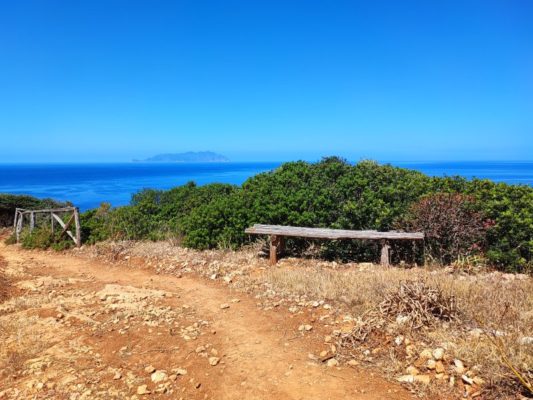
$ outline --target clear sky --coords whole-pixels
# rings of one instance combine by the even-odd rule
[[[235,160],[266,160],[315,159],[325,155],[340,155],[350,159],[371,158],[384,161],[422,160],[533,160],[533,4],[530,0],[472,1],[253,1],[215,1],[18,0],[0,1],[0,162],[53,161],[126,161],[158,153],[209,150],[224,154]]]

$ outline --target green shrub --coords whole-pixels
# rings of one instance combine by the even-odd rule
[[[221,184],[198,186],[191,182],[167,191],[145,189],[134,195],[130,205],[113,209],[106,207],[86,212],[82,216],[83,239],[90,243],[112,238],[157,240],[172,237],[182,238],[186,246],[200,249],[215,248],[236,248],[254,239],[244,234],[244,228],[256,223],[332,228],[390,230],[405,222],[420,199],[441,194],[459,194],[468,198],[468,212],[462,216],[482,216],[487,225],[475,235],[475,242],[483,243],[481,250],[492,265],[504,270],[524,271],[531,267],[533,251],[533,187],[510,185],[483,180],[469,180],[458,177],[435,178],[427,176],[419,172],[366,161],[353,165],[334,156],[317,163],[297,162],[285,163],[275,170],[251,177],[241,187]],[[377,244],[358,241],[325,241],[318,244],[318,254],[327,258],[366,260],[376,260],[380,257]],[[435,246],[429,249],[431,256],[450,262],[465,255],[465,250],[474,243],[467,234],[443,256]],[[407,244],[395,243],[393,256],[420,262],[422,248]],[[308,246],[309,242],[299,239],[290,239],[287,244],[289,252],[302,253]],[[416,228],[426,230],[430,228],[420,223]]]
[[[50,199],[39,199],[31,196],[23,195],[4,194],[0,193],[0,227],[8,227],[13,226],[15,210],[16,208],[35,209],[56,208],[70,205],[70,203],[63,203]]]
[[[69,239],[71,238],[60,237],[58,232],[52,233],[51,229],[47,227],[35,228],[31,234],[28,229],[21,232],[20,242],[22,247],[26,249],[46,249],[51,248],[55,250],[64,250],[70,248],[75,244]]]

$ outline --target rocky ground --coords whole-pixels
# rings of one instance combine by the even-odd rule
[[[441,398],[524,399],[533,395],[525,386],[533,380],[533,279],[527,275],[493,272],[480,268],[468,269],[453,267],[432,269],[418,268],[383,268],[369,263],[343,264],[306,259],[285,258],[273,269],[264,258],[258,257],[259,247],[237,251],[197,251],[185,249],[168,242],[114,242],[86,248],[81,251],[84,255],[111,265],[121,264],[130,268],[148,268],[156,273],[178,277],[201,276],[214,283],[254,297],[257,310],[283,316],[288,312],[290,320],[299,320],[298,331],[312,345],[308,355],[309,359],[332,367],[342,366],[355,367],[367,372],[366,376],[376,373],[401,384],[418,397]]]
[[[248,290],[236,284],[243,275],[250,277],[265,272],[263,261],[250,263],[250,268],[225,270],[224,264],[211,257],[214,252],[179,260],[158,256],[154,258],[136,254],[131,246],[129,251],[91,248],[63,253],[22,250],[18,247],[0,244],[1,297],[0,302],[0,399],[131,399],[154,398],[193,399],[342,399],[409,399],[413,395],[398,383],[387,381],[376,370],[362,366],[359,360],[339,361],[333,331],[342,329],[344,316],[325,301],[314,302],[301,298],[284,301]]]

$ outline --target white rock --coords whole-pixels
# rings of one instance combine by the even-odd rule
[[[151,378],[152,382],[157,383],[165,381],[168,378],[166,373],[163,371],[157,371],[151,374]]]
[[[219,363],[220,359],[217,357],[209,357],[208,361],[211,366],[215,366]]]
[[[230,308],[230,305],[226,303],[222,304],[220,306],[221,309],[226,309]]]
[[[399,377],[398,376],[397,381],[404,383],[413,383],[414,381],[414,376],[412,375],[403,375]]]
[[[404,336],[400,335],[398,336],[394,339],[395,344],[398,346],[400,346],[404,341]]]
[[[156,371],[156,370],[152,365],[148,365],[150,366],[145,367],[145,372],[150,373],[150,374]]]
[[[339,365],[339,362],[334,358],[332,358],[327,361],[327,366],[330,367],[335,367]]]
[[[151,393],[149,389],[148,390],[147,385],[141,385],[137,387],[137,394],[142,395],[149,394]]]
[[[444,354],[444,349],[442,348],[437,348],[433,350],[432,355],[435,360],[440,360],[443,358]]]
[[[431,379],[432,378],[428,375],[418,375],[414,376],[414,382],[419,382],[427,385],[430,383]]]
[[[454,359],[454,369],[457,374],[464,374],[462,373],[466,370],[462,361],[458,359]]]

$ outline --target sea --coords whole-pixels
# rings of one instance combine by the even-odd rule
[[[216,182],[240,185],[251,176],[274,169],[282,162],[238,162],[216,163],[132,163],[45,164],[0,164],[0,193],[25,194],[41,198],[51,198],[62,201],[69,201],[79,207],[82,211],[99,206],[101,202],[109,202],[114,207],[129,204],[132,194],[144,188],[167,189],[193,181],[200,185]],[[498,182],[533,186],[533,162],[389,162],[396,166],[417,170],[432,176],[462,176],[468,178],[486,178]]]

